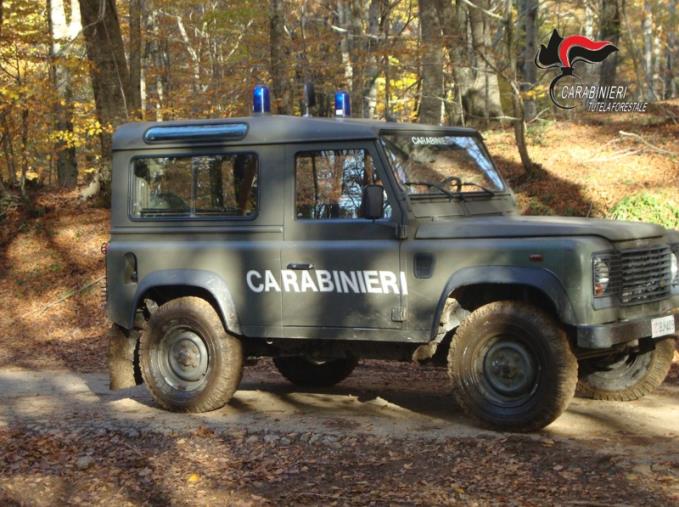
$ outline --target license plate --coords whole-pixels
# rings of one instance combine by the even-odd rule
[[[652,319],[651,323],[652,327],[652,338],[660,337],[673,334],[675,333],[675,321],[673,315],[665,317]]]

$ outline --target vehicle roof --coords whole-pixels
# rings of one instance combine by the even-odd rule
[[[172,146],[231,145],[249,145],[325,141],[336,141],[366,139],[375,139],[383,130],[406,131],[426,131],[439,130],[451,135],[477,135],[474,129],[458,127],[445,127],[420,124],[402,123],[350,118],[334,118],[304,117],[281,115],[262,114],[252,116],[221,119],[191,120],[178,120],[159,122],[143,122],[127,123],[118,127],[113,136],[113,150],[124,150],[160,148]],[[199,141],[171,141],[147,143],[144,139],[144,133],[152,127],[193,126],[206,126],[226,123],[244,123],[248,125],[247,134],[241,140],[223,139]]]

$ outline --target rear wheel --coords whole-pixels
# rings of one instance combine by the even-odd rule
[[[226,332],[218,315],[207,301],[194,297],[185,297],[173,300],[163,305],[152,315],[142,336],[140,352],[142,373],[146,384],[157,403],[168,410],[184,412],[205,412],[220,408],[230,400],[240,382],[243,366],[243,354],[240,340]]]
[[[281,374],[288,380],[294,384],[301,386],[312,387],[326,387],[334,385],[347,378],[358,364],[358,360],[354,358],[340,358],[323,361],[316,361],[305,356],[280,356],[273,359],[275,365]]]
[[[578,395],[598,400],[619,401],[629,401],[636,400],[652,392],[663,382],[669,371],[673,359],[676,341],[672,338],[656,342],[654,349],[641,352],[625,352],[607,357],[583,361],[580,366],[580,376],[577,389]]]
[[[469,414],[486,426],[496,429],[514,431],[535,431],[551,423],[565,410],[574,394],[577,378],[577,362],[564,332],[553,319],[541,310],[523,302],[505,301],[487,304],[474,311],[461,325],[453,337],[448,357],[449,373],[456,401]]]

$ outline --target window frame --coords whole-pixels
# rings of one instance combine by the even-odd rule
[[[382,163],[381,158],[374,153],[365,145],[358,143],[355,145],[348,145],[338,146],[333,143],[333,147],[325,146],[321,143],[316,145],[309,145],[296,149],[292,152],[293,190],[293,195],[292,210],[294,222],[298,223],[315,224],[331,223],[334,224],[346,224],[350,223],[367,224],[375,222],[382,223],[387,223],[391,222],[394,215],[394,204],[384,177],[379,168]],[[392,208],[392,212],[391,217],[385,217],[375,220],[360,217],[354,218],[301,218],[297,216],[297,160],[299,155],[310,154],[319,154],[326,151],[363,151],[372,158],[373,171],[379,177],[387,197],[387,200]]]
[[[222,222],[226,221],[251,222],[258,218],[260,212],[261,192],[261,157],[257,151],[249,149],[236,151],[211,151],[203,153],[192,153],[188,154],[185,152],[136,155],[130,158],[128,168],[128,220],[135,222]],[[244,155],[254,155],[256,162],[256,177],[257,185],[256,194],[256,208],[251,215],[236,216],[228,215],[205,215],[193,216],[187,215],[146,217],[142,216],[135,216],[133,210],[136,199],[136,193],[134,167],[136,161],[142,159],[175,158],[185,158],[227,156]],[[193,187],[190,192],[193,194]]]

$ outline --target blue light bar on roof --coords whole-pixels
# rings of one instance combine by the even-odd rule
[[[351,115],[351,109],[350,96],[348,92],[344,91],[337,91],[335,94],[335,109],[337,117],[347,117]]]
[[[180,141],[191,141],[198,142],[216,140],[236,140],[244,138],[248,128],[246,123],[220,123],[218,124],[190,125],[178,126],[158,126],[149,128],[144,135],[144,141],[148,143],[155,142]]]
[[[253,113],[270,113],[271,108],[270,103],[270,93],[268,87],[261,85],[256,85],[253,91]]]

